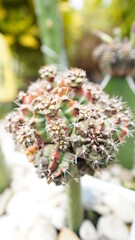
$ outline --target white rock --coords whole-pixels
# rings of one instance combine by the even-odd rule
[[[0,217],[0,234],[1,232],[1,231],[6,232],[7,232],[7,229],[12,231],[13,230],[17,229],[18,225],[17,218],[15,216],[9,215],[4,215]]]
[[[13,196],[9,202],[6,209],[6,212],[10,214],[19,215],[25,211],[31,209],[38,208],[39,206],[35,199],[34,199],[32,194],[28,191],[22,191],[20,192],[19,192],[13,195]]]
[[[82,201],[84,209],[90,210],[91,209],[92,209],[95,204],[98,203],[99,199],[101,198],[102,194],[101,192],[94,189],[89,188],[91,187],[84,186],[82,189]]]
[[[27,235],[27,233],[31,228],[32,226],[37,220],[38,219],[42,216],[40,212],[39,212],[35,209],[29,209],[29,211],[26,210],[26,213],[24,210],[24,214],[21,214],[19,218],[18,216],[18,227],[19,231],[26,235]]]
[[[68,228],[64,227],[60,232],[58,236],[58,240],[80,240],[78,237],[73,231]]]
[[[29,233],[28,238],[30,240],[57,240],[57,233],[53,226],[44,218],[41,218],[36,221],[36,222],[33,226]]]
[[[131,226],[130,233],[129,240],[135,240],[135,221],[134,221]]]
[[[18,224],[18,228],[22,233],[26,235],[28,231],[31,227],[34,222],[35,222],[37,218],[41,216],[42,214],[41,208],[39,203],[37,203],[33,197],[30,193],[30,192],[25,191],[21,191],[21,192],[15,194],[11,199],[7,206],[7,213],[11,214],[16,217]]]
[[[82,240],[97,240],[97,236],[98,238],[96,230],[94,226],[91,222],[92,221],[86,220],[85,219],[81,225],[79,232],[79,234]]]
[[[104,204],[105,204],[110,207],[115,214],[116,215],[122,220],[127,223],[131,223],[135,218],[135,205],[133,205],[131,201],[130,201],[121,195],[119,194],[114,193],[116,194],[108,194],[104,196],[102,200]]]
[[[9,188],[5,190],[0,196],[0,216],[3,215],[6,209],[6,207],[12,195],[12,190]]]
[[[111,240],[128,240],[129,235],[127,226],[116,216],[114,215],[109,214],[111,215],[107,215],[100,218],[98,222],[97,227],[99,237],[103,235],[104,235],[110,239]]]
[[[18,221],[16,217],[12,215],[4,215],[0,217],[0,239],[3,240],[27,240],[27,237],[22,234],[18,231]]]
[[[25,237],[20,233],[18,231],[12,230],[8,230],[7,228],[7,231],[2,231],[4,230],[1,231],[0,229],[0,239],[3,240],[27,240],[26,237]]]
[[[93,210],[100,214],[101,215],[105,215],[110,213],[111,212],[111,208],[108,206],[102,203],[97,203],[99,204],[94,205]]]
[[[57,208],[56,208],[53,214],[51,223],[52,223],[55,228],[59,230],[63,228],[66,224],[66,213],[63,209]]]
[[[43,210],[43,214],[52,224],[55,228],[59,230],[65,226],[66,224],[66,215],[67,215],[65,210],[59,207],[55,207],[50,205],[46,205],[48,206]]]

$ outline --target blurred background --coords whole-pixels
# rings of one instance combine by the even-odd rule
[[[92,57],[93,48],[101,42],[93,33],[93,30],[97,29],[102,30],[111,35],[114,28],[119,26],[122,30],[122,35],[127,36],[129,35],[131,25],[135,18],[134,14],[135,6],[135,1],[125,0],[72,0],[46,1],[46,6],[41,7],[42,1],[24,0],[0,0],[0,32],[7,49],[3,54],[2,39],[0,48],[1,58],[5,58],[5,54],[9,55],[10,51],[10,70],[13,74],[8,74],[9,80],[8,84],[4,83],[4,75],[2,78],[2,63],[0,67],[1,71],[0,86],[4,97],[4,101],[2,101],[2,97],[0,97],[0,115],[2,116],[3,112],[9,109],[11,104],[3,104],[3,102],[7,102],[12,99],[13,96],[8,96],[11,95],[15,95],[18,89],[24,89],[30,81],[37,79],[39,67],[46,62],[48,63],[48,55],[52,57],[52,62],[55,62],[55,49],[57,53],[57,43],[55,48],[51,51],[54,46],[53,41],[51,45],[47,44],[49,40],[54,38],[56,43],[58,38],[57,34],[59,31],[62,47],[64,52],[62,61],[66,61],[69,66],[75,66],[80,67],[87,71],[88,76],[91,81],[100,82],[101,80],[101,74],[97,64]],[[52,4],[52,12],[44,17],[43,15],[47,10],[47,4]],[[40,18],[43,18],[44,30],[42,26]],[[53,24],[59,20],[59,25]],[[9,93],[12,88],[14,93],[10,94]],[[39,17],[39,15],[40,7],[42,11]]]
[[[0,0],[0,119],[2,120],[6,114],[16,106],[13,100],[19,90],[25,90],[30,82],[37,80],[39,67],[45,64],[55,63],[60,71],[68,67],[78,67],[86,70],[89,80],[97,83],[101,83],[103,76],[99,68],[98,64],[93,57],[93,51],[95,47],[99,45],[101,41],[93,32],[97,29],[103,31],[112,36],[114,28],[120,27],[123,36],[129,36],[132,23],[135,21],[135,0],[41,0]],[[38,182],[35,173],[28,164],[26,158],[15,151],[13,143],[3,128],[3,122],[0,125],[0,193],[9,185],[12,187],[6,189],[4,193],[0,195],[0,225],[3,226],[3,233],[9,226],[14,231],[17,225],[22,235],[9,234],[4,240],[27,240],[43,239],[44,232],[48,227],[40,215],[41,214],[52,222],[53,227],[59,231],[65,224],[66,209],[65,202],[65,193],[62,187],[56,189],[54,186],[49,187],[43,182]],[[131,240],[135,240],[135,197],[134,193],[135,187],[135,168],[128,170],[117,164],[112,168],[97,175],[100,179],[91,182],[88,188],[84,177],[84,186],[83,201],[84,207],[89,210],[88,217],[96,226],[97,222],[102,216],[106,216],[107,211],[114,212],[110,222],[104,222],[100,229],[106,229],[106,223],[111,235],[112,231],[109,226],[116,221],[118,225],[117,231],[117,235],[122,237],[119,240],[129,239],[130,226],[133,225]],[[41,226],[43,231],[40,239],[38,230],[36,228],[37,220],[40,216]],[[28,234],[28,229],[32,229],[31,238],[27,238]],[[99,197],[101,201],[99,205],[91,205],[94,201],[96,204]],[[105,185],[102,181],[110,182],[112,185]],[[107,196],[102,200],[103,193]],[[56,234],[50,239],[56,239]],[[101,238],[107,240],[113,238]],[[121,220],[117,221],[118,215]],[[90,206],[94,208],[91,212]],[[4,221],[5,212],[7,214]],[[0,238],[4,236],[0,233]],[[121,190],[121,196],[118,195]],[[8,168],[5,157],[9,166]],[[128,195],[128,199],[124,200]],[[26,211],[23,211],[24,207]]]

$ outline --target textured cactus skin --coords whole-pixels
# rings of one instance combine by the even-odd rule
[[[132,119],[132,114],[128,108],[118,98],[111,98],[103,92],[99,86],[88,82],[86,78],[86,74],[83,70],[75,68],[70,70],[65,73],[61,74],[56,73],[53,66],[43,66],[40,71],[40,79],[35,83],[31,84],[26,93],[21,92],[16,100],[19,104],[19,108],[7,116],[6,123],[7,128],[13,135],[18,147],[24,150],[29,159],[37,169],[37,172],[40,177],[46,177],[48,183],[54,182],[58,185],[67,183],[71,179],[78,181],[79,177],[87,173],[93,175],[95,170],[106,167],[114,161],[119,145],[125,136],[130,134],[134,126]],[[55,73],[50,80],[48,72]],[[51,83],[51,88],[47,86]]]

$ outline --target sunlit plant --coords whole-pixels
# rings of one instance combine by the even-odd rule
[[[98,35],[104,42],[97,47],[94,52],[94,55],[98,61],[102,72],[105,76],[101,84],[105,92],[112,96],[117,96],[122,97],[122,100],[127,102],[128,105],[131,109],[135,116],[135,85],[134,81],[132,77],[134,75],[135,63],[135,23],[133,23],[131,29],[130,38],[122,37],[120,29],[115,29],[113,38],[101,32],[96,32]],[[134,156],[135,152],[135,134],[133,138],[129,138],[124,145],[120,147],[120,150],[117,157],[123,166],[128,168],[132,168],[135,160]],[[129,161],[126,160],[129,159]]]
[[[43,178],[45,177],[48,183],[54,182],[57,185],[67,185],[68,205],[68,224],[70,228],[77,232],[82,221],[83,217],[83,212],[81,204],[81,198],[80,177],[86,174],[94,175],[96,169],[106,168],[109,164],[113,163],[119,146],[126,135],[130,135],[133,129],[134,125],[131,112],[129,108],[117,98],[111,98],[101,90],[99,86],[89,82],[87,80],[85,71],[77,68],[73,68],[64,73],[57,73],[55,66],[43,66],[39,71],[39,79],[28,87],[27,92],[20,92],[16,100],[19,107],[13,112],[7,116],[6,123],[6,128],[12,133],[16,143],[17,148],[25,152],[29,160],[36,167],[39,177]]]

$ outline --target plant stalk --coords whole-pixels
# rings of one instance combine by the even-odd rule
[[[67,188],[67,193],[68,211],[68,224],[69,228],[73,230],[73,231],[77,233],[81,224],[83,220],[83,211],[82,204],[81,193],[81,189],[80,180],[79,182],[75,182],[75,180],[73,179],[71,180],[70,180],[68,185]]]
[[[64,45],[64,34],[62,30],[62,26],[59,12],[58,11],[58,1],[56,0],[34,0],[35,9],[37,17],[37,21],[39,26],[40,33],[42,45],[41,49],[43,53],[45,63],[48,64],[55,64],[62,65],[62,67],[66,67],[67,63],[65,50]]]

